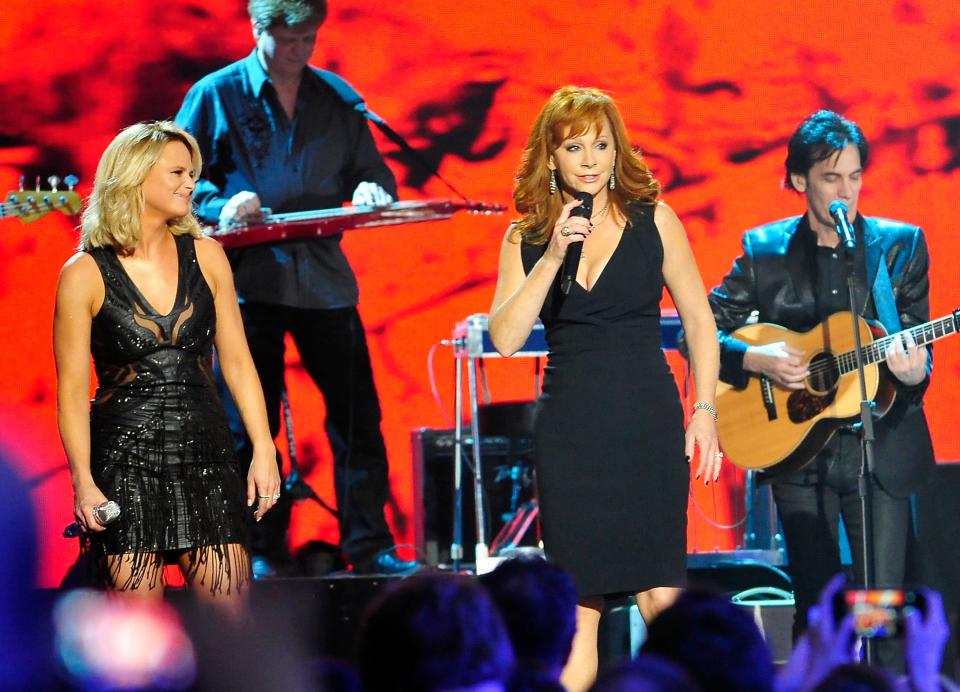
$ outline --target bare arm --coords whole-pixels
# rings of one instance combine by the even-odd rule
[[[280,479],[276,461],[276,451],[270,434],[262,388],[245,337],[231,270],[227,259],[220,245],[214,239],[204,238],[196,241],[198,261],[214,295],[217,321],[215,344],[220,365],[227,386],[236,404],[244,425],[253,445],[253,455],[247,481],[247,494],[248,506],[258,502],[258,519],[276,503],[274,496],[279,493]]]
[[[589,220],[581,217],[569,217],[570,209],[580,205],[579,200],[566,204],[555,226],[548,248],[529,274],[525,275],[521,261],[520,244],[511,240],[512,228],[506,231],[501,250],[497,285],[489,321],[490,336],[494,346],[502,356],[511,356],[523,346],[530,334],[545,300],[562,265],[567,248],[571,242],[581,241],[590,234]],[[570,229],[570,235],[564,237],[558,230],[566,225]]]
[[[69,466],[74,493],[74,513],[81,526],[90,531],[103,531],[92,515],[95,506],[108,500],[94,482],[91,471],[89,400],[91,357],[90,349],[92,320],[104,299],[104,287],[94,260],[85,253],[78,253],[65,264],[61,272],[57,288],[53,330],[54,350],[57,373],[57,412],[60,435]]]
[[[671,208],[661,203],[656,208],[655,221],[664,246],[663,272],[665,282],[677,308],[686,336],[695,379],[696,401],[714,406],[719,369],[719,350],[715,320],[706,297],[706,292],[682,224]],[[718,480],[721,460],[717,457],[718,445],[715,421],[708,411],[697,409],[692,416],[686,433],[686,455],[692,459],[695,444],[700,449],[700,461],[696,476],[704,475],[704,482],[710,479]]]

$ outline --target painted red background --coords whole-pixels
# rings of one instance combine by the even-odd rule
[[[742,229],[801,211],[803,201],[779,189],[786,140],[800,119],[819,107],[833,108],[860,122],[874,149],[860,207],[867,213],[918,222],[927,232],[932,258],[932,311],[935,317],[956,306],[959,245],[952,241],[960,179],[960,19],[948,3],[926,0],[868,3],[840,0],[781,3],[735,0],[622,1],[591,8],[566,0],[546,2],[333,2],[312,62],[341,72],[365,94],[369,102],[472,199],[509,203],[512,178],[531,122],[550,92],[565,83],[599,86],[616,97],[634,139],[665,186],[666,198],[684,221],[706,284],[717,283],[737,253]],[[19,176],[77,173],[88,190],[99,155],[117,131],[136,120],[171,117],[194,79],[246,54],[253,44],[242,1],[108,3],[6,1],[0,13],[0,190],[16,189]],[[411,428],[448,426],[430,393],[426,354],[467,315],[488,310],[493,291],[499,243],[509,217],[462,217],[448,222],[352,233],[343,242],[361,281],[361,302],[385,413],[384,428],[391,459],[392,498],[387,513],[400,541],[412,541]],[[40,528],[42,585],[56,584],[75,556],[75,545],[59,537],[71,515],[72,495],[55,423],[55,385],[50,328],[56,274],[76,243],[75,220],[55,214],[27,226],[16,220],[0,220],[0,434],[20,473],[30,481]],[[734,524],[743,516],[740,472],[728,467],[717,488],[695,488],[690,527],[690,550],[730,549],[743,539],[736,530],[718,530],[709,523]],[[326,498],[333,499],[320,396],[299,375],[294,351],[290,387],[300,451],[312,485]],[[939,460],[960,459],[953,390],[960,365],[960,342],[947,340],[936,348],[936,372],[926,404]],[[494,400],[529,398],[533,385],[530,361],[491,361],[488,368]],[[381,143],[408,199],[450,195],[436,180],[427,180],[387,142]],[[321,509],[306,504],[295,509],[293,545],[317,538],[336,541],[336,525]],[[448,411],[452,406],[452,362],[448,348],[440,347],[433,358],[438,387]]]

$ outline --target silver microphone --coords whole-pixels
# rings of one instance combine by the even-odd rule
[[[847,218],[847,208],[844,202],[838,199],[834,201],[830,204],[829,211],[834,221],[837,232],[845,248],[849,250],[854,250],[856,246],[855,233]]]
[[[93,511],[94,519],[102,526],[106,526],[112,523],[120,516],[121,510],[117,502],[111,500],[102,503],[96,506]],[[77,521],[75,521],[66,526],[63,532],[63,537],[68,538],[79,537],[83,532],[82,525]]]

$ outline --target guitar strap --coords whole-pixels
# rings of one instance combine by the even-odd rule
[[[886,261],[886,255],[882,253],[878,266],[872,290],[878,318],[890,334],[901,331],[902,326],[896,306],[891,282]],[[916,492],[908,497],[911,529],[915,535],[919,534],[919,518]]]
[[[872,290],[873,296],[878,318],[889,334],[901,331],[901,324],[896,306],[891,282],[887,266],[885,254],[880,256]]]

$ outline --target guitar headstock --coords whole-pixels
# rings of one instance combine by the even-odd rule
[[[960,308],[958,308],[953,310],[951,315],[953,323],[954,330],[960,333]]]
[[[19,217],[25,224],[35,221],[52,212],[56,211],[69,215],[78,214],[82,206],[82,201],[79,195],[73,189],[78,181],[75,176],[69,175],[65,181],[68,185],[68,190],[58,190],[60,179],[55,176],[48,177],[51,190],[40,190],[39,177],[35,190],[22,190],[22,183],[20,190],[10,191],[4,196],[0,210],[0,218],[7,217]]]

